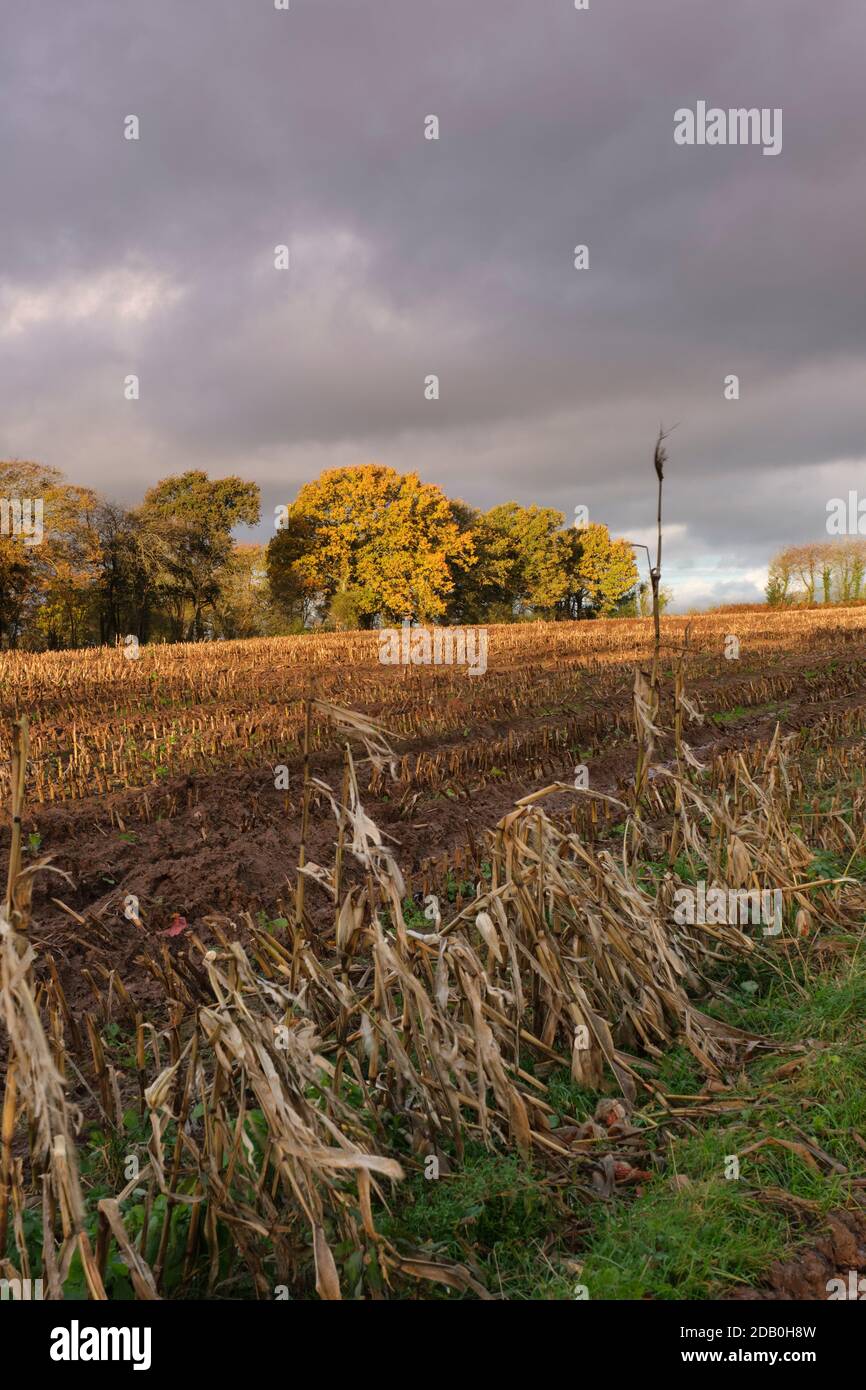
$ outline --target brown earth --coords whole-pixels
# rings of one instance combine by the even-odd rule
[[[155,1021],[167,1007],[158,972],[162,950],[191,967],[188,932],[206,942],[214,935],[206,919],[259,911],[278,917],[293,897],[300,838],[301,774],[293,768],[288,792],[275,791],[272,767],[179,777],[164,785],[28,808],[23,829],[41,836],[38,854],[50,857],[51,868],[35,875],[31,934],[43,963],[47,953],[54,959],[72,1014],[79,1016],[93,1007],[95,988],[116,972],[136,1008]],[[458,798],[425,790],[411,792],[403,801],[383,795],[364,797],[365,809],[388,838],[411,887],[421,887],[426,862],[478,841],[522,796],[555,780],[572,781],[571,758],[558,756],[539,763],[536,758],[504,779],[481,778]],[[773,1263],[759,1288],[740,1288],[728,1296],[742,1300],[825,1300],[828,1280],[866,1272],[866,1215],[842,1210],[828,1218],[828,1230],[790,1260]],[[722,731],[710,721],[688,733],[690,745],[701,760],[755,741],[769,741],[778,721],[783,733],[808,727],[830,713],[864,703],[861,693],[834,701],[787,700],[781,713],[748,712]],[[634,746],[624,741],[589,758],[592,789],[616,795],[625,785],[634,768]],[[306,858],[329,866],[333,860],[335,820],[323,798],[313,809]],[[310,914],[327,928],[334,914],[327,894],[310,882],[307,895]],[[336,790],[340,781],[337,756],[324,754],[314,760],[313,772]],[[122,905],[130,893],[139,899],[143,929],[125,918]],[[176,913],[186,919],[189,931],[175,937],[161,937]],[[547,810],[568,810],[574,799],[567,793],[549,800]],[[87,1094],[72,1084],[73,1100],[88,1111]],[[0,827],[0,866],[8,846],[8,827]],[[240,919],[229,929],[245,935]],[[556,727],[556,718],[533,722]]]
[[[291,772],[289,791],[275,791],[273,768],[266,766],[257,771],[239,770],[181,777],[160,786],[29,808],[23,830],[40,834],[39,856],[49,856],[52,867],[35,875],[31,932],[38,949],[52,953],[71,1006],[89,1004],[90,986],[81,969],[99,962],[102,975],[115,969],[139,1006],[155,1003],[160,990],[146,961],[164,944],[157,937],[178,913],[205,940],[210,934],[206,917],[263,911],[269,918],[280,916],[293,897],[300,838],[301,771]],[[571,760],[561,755],[544,760],[532,759],[505,780],[480,779],[458,798],[425,790],[407,793],[403,800],[368,793],[363,804],[389,842],[413,892],[436,886],[427,862],[471,846],[527,793],[557,780],[572,781]],[[784,713],[746,715],[724,732],[711,722],[693,727],[688,738],[702,760],[749,742],[770,740],[778,720],[783,731],[801,729],[835,709],[840,711],[859,701],[854,696],[831,702],[788,701]],[[624,742],[590,758],[592,789],[614,795],[621,792],[634,767],[634,747]],[[323,798],[313,805],[306,859],[332,865],[336,822]],[[312,882],[307,891],[308,913],[326,931],[334,918],[329,896]],[[324,754],[314,760],[313,772],[336,790],[340,779],[336,755]],[[128,894],[138,898],[143,928],[126,919],[123,909]],[[548,812],[569,811],[575,799],[567,792],[547,800]],[[184,934],[164,941],[173,954],[187,955]],[[9,835],[0,830],[0,860]]]
[[[827,1301],[829,1280],[842,1279],[845,1295],[849,1297],[850,1271],[856,1271],[855,1288],[861,1276],[866,1275],[866,1212],[840,1209],[827,1218],[828,1230],[812,1244],[797,1252],[790,1260],[774,1261],[760,1287],[740,1287],[728,1295],[730,1299],[744,1301]],[[866,1280],[858,1297],[866,1299]]]

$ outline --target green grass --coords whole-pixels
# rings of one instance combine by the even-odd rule
[[[435,1258],[461,1261],[473,1267],[491,1292],[509,1299],[563,1299],[572,1297],[576,1279],[552,1264],[544,1249],[561,1216],[539,1174],[516,1156],[489,1153],[478,1145],[470,1145],[459,1170],[428,1180],[421,1173],[410,1178],[400,1189],[392,1216],[382,1223],[386,1236]],[[431,1284],[424,1286],[424,1297],[453,1299],[461,1296],[443,1286]]]
[[[821,1214],[846,1204],[844,1179],[814,1170],[802,1156],[774,1145],[748,1155],[743,1151],[764,1138],[798,1141],[803,1134],[856,1174],[866,1169],[866,1154],[853,1135],[866,1136],[866,1042],[861,1031],[866,1009],[866,960],[842,962],[837,973],[808,980],[801,968],[784,978],[770,968],[749,967],[749,978],[729,987],[710,1011],[751,1032],[774,1038],[782,1047],[752,1062],[729,1093],[741,1103],[735,1110],[697,1122],[696,1134],[676,1125],[653,1132],[653,1176],[639,1193],[625,1188],[611,1201],[587,1198],[585,1184],[555,1188],[519,1159],[470,1148],[462,1167],[433,1181],[415,1175],[398,1191],[387,1229],[391,1238],[424,1248],[430,1256],[471,1262],[492,1293],[511,1299],[573,1299],[577,1283],[587,1286],[591,1300],[716,1298],[738,1283],[760,1283],[770,1264],[809,1238],[809,1231],[783,1203],[760,1200],[760,1189],[775,1188],[818,1204]],[[676,1046],[661,1059],[656,1080],[667,1094],[697,1095],[705,1078],[688,1049]],[[579,1121],[592,1115],[598,1096],[578,1088],[563,1071],[547,1078],[548,1099],[558,1112],[554,1124]],[[771,1079],[781,1065],[799,1059],[802,1065],[784,1078]],[[740,1178],[725,1177],[731,1155],[739,1157]],[[459,1297],[431,1284],[424,1296]],[[572,1268],[574,1260],[584,1263],[579,1276]]]
[[[790,702],[781,703],[768,703],[761,705],[747,706],[739,705],[729,710],[713,712],[710,717],[717,725],[724,726],[736,723],[745,718],[771,714],[785,715],[791,708]]]
[[[750,1154],[744,1151],[765,1138],[798,1142],[803,1134],[856,1175],[866,1170],[866,1154],[854,1134],[866,1139],[866,953],[860,954],[858,940],[838,937],[852,952],[823,974],[799,961],[779,966],[771,955],[737,963],[705,1011],[779,1045],[770,1054],[758,1052],[725,1096],[740,1103],[728,1112],[693,1121],[696,1133],[677,1125],[648,1132],[652,1176],[639,1192],[623,1187],[611,1201],[587,1197],[585,1172],[572,1184],[556,1184],[517,1157],[468,1146],[464,1164],[433,1180],[411,1175],[397,1192],[387,1226],[389,1237],[437,1257],[468,1262],[494,1294],[510,1299],[573,1300],[577,1284],[585,1285],[592,1300],[717,1298],[738,1283],[759,1284],[773,1260],[790,1254],[820,1226],[820,1215],[846,1204],[844,1179],[813,1169],[801,1155],[772,1144]],[[590,1117],[600,1096],[575,1085],[566,1071],[544,1076],[548,1101],[555,1109],[553,1128]],[[706,1077],[688,1048],[677,1045],[660,1058],[655,1079],[667,1095],[699,1095]],[[818,1205],[818,1219],[809,1227],[793,1215],[794,1207],[758,1195],[771,1187]],[[841,876],[848,864],[823,850],[810,864],[809,877]],[[461,1296],[431,1283],[423,1296],[452,1299]],[[740,1178],[726,1178],[731,1155],[739,1158]],[[773,1075],[789,1061],[801,1064],[783,1077]],[[862,859],[847,871],[863,877]],[[526,1056],[522,1066],[534,1074],[533,1060]]]
[[[822,1213],[845,1204],[843,1182],[815,1171],[798,1155],[774,1146],[740,1158],[740,1180],[725,1178],[726,1159],[766,1137],[798,1141],[798,1130],[855,1173],[864,1171],[864,1153],[851,1132],[866,1130],[866,1047],[861,1032],[866,1004],[866,964],[854,960],[835,978],[820,977],[804,996],[797,993],[794,981],[776,981],[746,1005],[731,1004],[714,1011],[747,1030],[791,1041],[812,1040],[808,1053],[780,1052],[754,1062],[735,1093],[745,1102],[738,1112],[706,1122],[697,1134],[672,1137],[665,1152],[666,1170],[647,1185],[643,1196],[607,1207],[593,1225],[582,1276],[593,1298],[690,1299],[717,1296],[734,1283],[759,1281],[771,1262],[805,1237],[805,1230],[792,1223],[788,1208],[759,1201],[754,1189],[776,1187],[819,1204]],[[700,1077],[688,1054],[678,1050],[665,1057],[659,1079],[685,1094]],[[781,1064],[801,1056],[804,1062],[789,1078],[769,1080]],[[675,1173],[689,1178],[689,1186],[679,1189],[670,1179]]]

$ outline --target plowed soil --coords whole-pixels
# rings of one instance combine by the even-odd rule
[[[53,954],[71,1003],[87,989],[79,974],[88,957],[88,931],[92,931],[91,954],[118,971],[135,998],[141,985],[147,998],[153,982],[149,972],[141,979],[142,938],[166,932],[176,913],[206,939],[208,916],[263,912],[275,918],[293,897],[300,840],[301,771],[292,771],[288,791],[275,791],[273,768],[266,766],[257,771],[226,770],[214,775],[186,776],[160,786],[29,808],[23,830],[40,834],[39,856],[50,856],[51,868],[34,876],[32,939]],[[470,787],[459,801],[440,793],[414,792],[404,805],[386,795],[364,797],[364,807],[385,835],[411,885],[420,889],[425,862],[474,841],[511,809],[517,799],[555,780],[572,781],[571,764],[566,758],[528,765],[520,777]],[[770,740],[778,720],[782,731],[802,729],[835,708],[841,710],[858,701],[848,696],[833,703],[788,702],[783,713],[746,715],[725,732],[710,721],[690,731],[690,746],[702,760],[749,742]],[[592,758],[592,789],[616,795],[633,772],[635,749],[623,743]],[[307,847],[307,861],[331,864],[336,824],[330,809],[322,798],[313,805]],[[307,889],[308,912],[325,926],[334,916],[328,895],[312,882]],[[318,759],[312,771],[337,792],[340,772],[335,756]],[[137,927],[123,915],[128,894],[138,899],[143,927]],[[574,799],[567,792],[549,799],[547,811],[568,810]],[[172,952],[183,952],[183,935],[166,939]],[[8,828],[0,831],[0,861],[8,844]],[[143,819],[144,791],[150,819]]]

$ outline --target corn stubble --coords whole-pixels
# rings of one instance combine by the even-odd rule
[[[330,807],[338,826],[332,866],[300,861],[298,881],[315,884],[334,906],[330,931],[310,919],[301,893],[284,934],[267,932],[246,913],[239,923],[210,917],[216,947],[195,939],[188,958],[147,942],[146,963],[165,994],[170,1024],[160,1030],[141,1018],[113,967],[97,965],[95,1018],[75,1019],[50,954],[37,981],[29,932],[29,869],[22,873],[20,836],[14,842],[0,930],[2,1016],[8,1048],[0,1157],[0,1248],[17,1252],[0,1265],[6,1277],[32,1275],[23,1214],[38,1205],[42,1224],[41,1270],[49,1297],[59,1298],[76,1252],[90,1297],[103,1298],[111,1251],[126,1265],[136,1298],[163,1297],[171,1264],[201,1292],[232,1296],[224,1252],[235,1250],[256,1297],[270,1299],[282,1285],[294,1296],[408,1296],[430,1279],[478,1297],[489,1297],[473,1269],[396,1247],[378,1229],[391,1186],[433,1154],[459,1162],[468,1139],[518,1151],[536,1163],[558,1166],[589,1191],[612,1161],[592,1137],[566,1143],[551,1124],[544,1067],[562,1065],[579,1085],[665,1099],[653,1080],[653,1060],[675,1041],[687,1045],[709,1077],[723,1078],[751,1040],[696,1007],[710,968],[758,952],[801,952],[816,923],[862,920],[863,888],[845,877],[808,883],[803,825],[826,850],[858,852],[841,802],[807,808],[800,760],[820,747],[815,784],[834,788],[862,754],[863,718],[858,708],[830,713],[819,730],[721,754],[703,768],[682,738],[684,727],[702,716],[686,692],[682,657],[675,666],[673,760],[658,762],[659,701],[638,671],[633,712],[639,745],[636,776],[623,801],[555,782],[520,801],[488,837],[490,876],[445,922],[437,906],[425,932],[406,925],[404,881],[395,854],[363,806],[359,766],[368,767],[370,782],[401,774],[390,733],[368,716],[311,698],[305,712],[331,724],[344,754],[339,796],[305,764],[304,795]],[[133,1030],[139,1110],[150,1126],[146,1163],[113,1197],[99,1200],[95,1240],[88,1236],[79,1154],[81,1119],[67,1099],[65,1077],[85,1074],[104,1129],[123,1140],[124,1082],[104,1055],[98,1026],[121,1009]],[[682,879],[669,868],[657,884],[643,870],[662,856],[733,887],[786,889],[786,933],[769,946],[740,926],[674,926],[670,904]],[[544,808],[565,793],[624,824],[617,853]],[[14,733],[13,817],[21,814],[27,728]],[[144,1212],[136,1232],[125,1215],[133,1200]]]
[[[390,667],[379,664],[376,633],[359,632],[142,648],[139,661],[109,649],[41,653],[4,652],[0,702],[0,800],[8,807],[11,797],[11,729],[22,714],[30,718],[27,803],[56,803],[124,792],[133,819],[149,820],[177,796],[165,783],[181,775],[284,764],[300,773],[304,759],[306,704],[312,682],[320,704],[338,706],[344,698],[346,673],[350,671],[354,703],[399,737],[397,770],[402,792],[436,790],[469,780],[482,785],[502,771],[546,768],[575,745],[596,752],[633,739],[633,670],[641,668],[650,687],[656,654],[653,618],[604,622],[514,624],[489,627],[489,668],[482,679],[470,679],[460,667]],[[692,687],[712,686],[717,711],[792,699],[829,702],[862,689],[866,607],[780,611],[766,608],[756,611],[661,618],[659,656],[680,652],[689,628],[689,670]],[[311,755],[341,760],[344,737],[336,723],[314,708],[309,733]],[[728,663],[720,655],[730,631],[739,635],[745,659]]]

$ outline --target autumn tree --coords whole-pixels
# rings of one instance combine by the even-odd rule
[[[256,543],[236,543],[222,573],[221,590],[215,613],[215,628],[217,635],[229,638],[242,638],[277,635],[285,630],[285,624],[281,623],[273,602],[266,565],[266,546]]]
[[[770,561],[766,591],[768,604],[775,605],[795,603],[814,604],[820,597],[824,604],[854,602],[863,597],[866,574],[866,539],[858,536],[835,538],[786,547],[777,553]]]
[[[0,504],[6,503],[6,516],[0,516],[0,646],[17,647],[29,610],[35,605],[39,589],[39,578],[34,546],[25,543],[25,538],[14,531],[12,506],[24,499],[42,498],[47,487],[61,476],[54,470],[47,470],[32,462],[21,463],[17,462],[0,462]]]
[[[835,543],[837,598],[842,602],[859,601],[863,597],[864,581],[866,577],[866,538],[857,536],[844,538]]]
[[[41,535],[27,538],[5,523],[0,527],[0,644],[15,647],[24,636],[28,645],[58,648],[77,646],[90,636],[94,603],[93,587],[100,548],[94,520],[99,498],[92,491],[67,484],[58,470],[32,461],[0,463],[0,495],[7,509],[26,503],[34,516],[37,501],[42,512]]]
[[[771,561],[768,571],[768,582],[765,590],[768,604],[772,606],[784,606],[790,604],[793,600],[791,589],[793,574],[793,565],[790,549],[779,552]]]
[[[476,544],[479,551],[479,567],[487,580],[487,597],[491,603],[510,605],[518,615],[552,614],[568,592],[568,550],[562,530],[564,515],[555,509],[535,506],[525,507],[513,501],[492,508],[479,519]]]
[[[471,563],[473,552],[471,538],[460,530],[446,495],[435,485],[422,483],[415,473],[401,474],[391,468],[375,464],[327,471],[303,487],[284,517],[286,538],[278,534],[268,547],[268,569],[274,589],[284,603],[290,597],[319,596],[337,622],[345,623],[348,615],[358,625],[370,625],[376,616],[389,622],[411,617],[425,622],[441,618],[453,588],[452,565]]]
[[[282,519],[282,524],[265,550],[265,564],[271,598],[276,608],[286,620],[291,628],[303,628],[315,620],[326,602],[326,587],[321,585],[321,577],[315,564],[300,564],[310,557],[316,543],[316,529],[313,519],[295,508],[288,508]]]
[[[805,544],[791,549],[789,555],[792,572],[803,586],[806,602],[810,604],[815,602],[816,590],[823,546],[823,542]]]
[[[99,537],[99,562],[96,586],[98,624],[100,641],[109,644],[131,632],[143,643],[150,639],[153,620],[159,621],[158,612],[164,586],[170,584],[168,562],[171,553],[169,544],[156,525],[149,525],[138,512],[110,502],[103,502],[98,509],[96,521]]]
[[[611,538],[607,527],[600,523],[592,523],[580,528],[573,527],[563,536],[568,555],[565,564],[568,584],[563,606],[569,617],[580,618],[589,610],[607,617],[631,594],[638,582],[638,571],[631,545],[625,540]]]
[[[150,541],[150,551],[160,570],[159,593],[170,614],[171,635],[176,639],[196,640],[202,635],[203,613],[207,607],[213,608],[219,599],[224,570],[232,553],[232,529],[239,524],[256,525],[260,515],[259,487],[234,476],[211,481],[203,470],[192,470],[163,480],[147,492],[137,515]]]
[[[465,574],[459,573],[450,610],[459,621],[509,621],[516,618],[560,616],[574,618],[616,612],[633,593],[638,577],[631,547],[626,542],[612,540],[605,526],[595,525],[582,529],[564,528],[564,515],[555,509],[521,505],[513,501],[495,507],[484,513],[474,511],[461,502],[452,504],[460,526],[471,535],[478,563]]]

